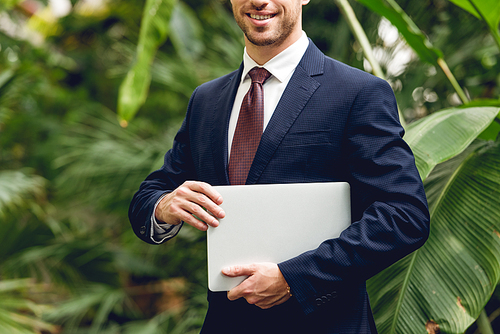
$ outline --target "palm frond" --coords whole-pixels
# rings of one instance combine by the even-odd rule
[[[32,170],[28,169],[23,169],[21,170],[8,170],[0,171],[0,218],[5,218],[8,211],[24,208],[33,208],[38,205],[37,201],[44,197],[45,193],[46,180],[44,178],[34,174]]]
[[[173,136],[173,131],[168,131],[161,136],[144,140],[138,133],[149,133],[148,125],[134,124],[124,130],[118,125],[115,114],[101,106],[95,106],[95,110],[92,114],[85,110],[81,113],[88,116],[70,127],[61,145],[61,154],[54,162],[54,167],[61,170],[56,182],[61,198],[67,198],[84,203],[99,203],[101,207],[118,208],[122,213],[126,212],[130,199],[146,175],[151,171],[162,165],[155,165],[171,144]]]
[[[41,320],[41,315],[48,307],[44,305],[40,305],[27,298],[27,292],[34,287],[33,281],[29,279],[24,279],[20,280],[12,280],[0,281],[0,332],[5,333],[22,333],[31,334],[40,333],[41,330],[56,333],[56,326]]]

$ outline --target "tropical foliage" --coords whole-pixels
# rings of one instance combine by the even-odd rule
[[[126,215],[130,199],[147,172],[159,167],[185,112],[189,96],[197,85],[235,69],[241,61],[243,40],[231,14],[229,2],[214,0],[110,0],[106,1],[62,0],[57,1],[11,0],[0,3],[0,259],[0,333],[197,333],[206,311],[206,246],[203,234],[185,227],[176,239],[158,247],[143,243],[132,234]],[[417,164],[426,189],[432,217],[431,236],[425,246],[367,282],[379,333],[492,333],[491,328],[499,328],[500,294],[494,292],[500,278],[500,119],[500,40],[499,35],[500,7],[495,0],[429,0],[425,2],[405,0],[314,0],[304,8],[304,30],[327,55],[385,78],[392,84],[407,131],[405,138],[415,152]]]

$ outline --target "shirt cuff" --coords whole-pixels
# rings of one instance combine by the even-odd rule
[[[155,212],[157,207],[160,202],[165,196],[170,193],[165,193],[158,199],[154,207],[153,213],[151,217],[150,239],[156,244],[160,244],[167,240],[168,240],[175,236],[179,231],[183,224],[183,222],[177,225],[174,225],[166,223],[158,223],[155,217]]]

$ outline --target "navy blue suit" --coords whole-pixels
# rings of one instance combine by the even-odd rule
[[[327,57],[311,43],[295,71],[263,134],[246,184],[294,183],[340,181],[348,181],[351,187],[352,223],[338,238],[325,240],[318,248],[278,264],[294,296],[283,304],[264,311],[242,299],[230,303],[225,293],[209,293],[209,309],[202,333],[244,333],[238,327],[244,327],[250,333],[376,333],[366,291],[365,280],[421,246],[427,238],[429,231],[429,216],[426,199],[412,153],[402,138],[404,131],[399,122],[395,98],[389,85],[380,79]],[[138,236],[149,243],[147,234],[154,205],[163,192],[173,190],[186,180],[198,180],[214,185],[229,185],[227,170],[227,134],[229,118],[242,73],[241,67],[237,71],[202,85],[196,89],[191,98],[185,120],[175,139],[172,149],[166,154],[164,166],[151,174],[141,185],[131,204],[129,214],[133,229]],[[302,227],[307,230],[307,220]]]

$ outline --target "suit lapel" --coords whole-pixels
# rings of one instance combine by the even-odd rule
[[[243,64],[241,64],[239,68],[224,87],[219,91],[213,112],[211,127],[211,144],[214,160],[215,170],[217,174],[218,184],[223,185],[229,184],[228,173],[227,175],[228,152],[228,128],[230,116],[233,107],[234,101],[239,85],[243,68]]]
[[[286,134],[304,108],[311,97],[320,85],[312,76],[323,74],[324,56],[318,48],[310,41],[309,46],[291,78],[264,132],[249,173],[246,184],[256,184],[262,173]]]

